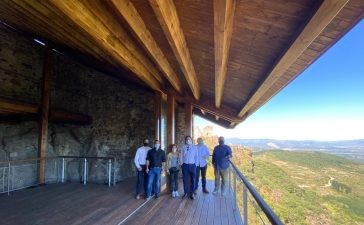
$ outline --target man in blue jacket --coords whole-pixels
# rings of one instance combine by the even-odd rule
[[[225,196],[225,191],[227,182],[228,182],[229,164],[229,160],[232,156],[232,152],[231,148],[224,143],[224,137],[220,136],[218,140],[219,141],[219,145],[217,145],[214,149],[212,159],[212,163],[214,167],[215,183],[215,188],[213,192],[213,194],[217,194],[220,188],[220,179],[221,181],[221,194]]]

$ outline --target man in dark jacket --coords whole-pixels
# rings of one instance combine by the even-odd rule
[[[215,183],[215,188],[213,192],[213,194],[217,194],[220,188],[220,178],[221,180],[221,194],[225,196],[225,191],[228,177],[229,169],[229,160],[232,156],[232,152],[230,147],[224,144],[224,137],[219,137],[218,142],[219,140],[219,145],[217,145],[214,149],[212,159],[212,163],[214,167]]]
[[[146,199],[149,200],[151,193],[152,189],[152,185],[154,182],[154,197],[157,198],[159,197],[160,181],[161,174],[165,165],[164,166],[166,159],[165,152],[160,148],[160,144],[159,140],[155,140],[154,143],[154,148],[148,151],[147,157],[146,160],[146,171],[148,174],[148,185]]]

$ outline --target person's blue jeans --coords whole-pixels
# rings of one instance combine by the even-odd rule
[[[194,186],[195,188],[196,170],[196,165],[194,164],[182,164],[183,183],[184,191],[185,194],[193,194],[193,191],[195,190]],[[190,189],[188,189],[188,179],[190,176]]]
[[[160,186],[161,168],[162,167],[153,167],[149,169],[148,178],[148,184],[147,193],[146,197],[149,198],[151,194],[153,182],[155,184],[154,189],[154,193],[155,197],[158,197]],[[154,181],[155,179],[155,183]]]
[[[141,190],[140,190],[143,184],[144,189],[144,192],[147,193],[148,178],[148,174],[146,172],[146,166],[144,165],[140,165],[142,169],[141,171],[137,170],[137,174],[136,191],[136,195],[139,195]]]
[[[198,185],[200,176],[200,173],[202,178],[201,177],[202,186],[203,190],[206,189],[206,177],[207,165],[204,167],[197,166],[196,170],[196,174],[195,187],[194,187],[196,191],[198,189]]]

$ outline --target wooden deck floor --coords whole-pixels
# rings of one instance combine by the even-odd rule
[[[173,224],[180,225],[242,225],[241,217],[238,211],[234,211],[233,206],[233,201],[231,195],[221,196],[220,194],[214,195],[212,193],[208,194],[203,194],[200,189],[195,200],[176,198],[171,198],[170,195],[165,194],[159,199],[153,199],[144,206],[136,213],[127,220],[124,224],[133,225],[140,225],[144,224],[153,225],[169,225]],[[212,192],[213,188],[213,181],[207,181],[208,189]],[[180,194],[182,191],[180,187]]]
[[[0,195],[0,224],[4,225],[27,224],[118,224],[122,221],[132,212],[144,203],[144,200],[134,200],[134,179],[130,179],[119,183],[114,187],[109,188],[106,186],[89,184],[85,186],[81,184],[70,183],[62,184],[53,184],[11,193],[11,196],[4,195]],[[197,198],[193,201],[189,199],[172,199],[169,195],[163,194],[158,200],[152,199],[142,207],[132,216],[123,224],[159,224],[197,224],[222,224],[220,225],[234,224],[241,225],[240,216],[233,211],[231,198],[211,194],[207,195],[199,192]],[[208,182],[209,188],[212,191],[212,182]]]

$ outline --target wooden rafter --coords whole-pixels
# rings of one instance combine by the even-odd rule
[[[180,81],[166,58],[164,54],[154,39],[152,35],[145,24],[142,18],[130,0],[121,1],[117,0],[112,0],[111,5],[116,8],[116,9],[132,29],[142,45],[147,49],[149,53],[154,59],[156,63],[163,72],[168,80],[176,90],[180,93],[182,92],[182,86]]]
[[[200,88],[198,80],[196,74],[185,38],[177,13],[176,8],[172,0],[149,0],[150,4],[152,7],[156,16],[173,51],[176,57],[185,76],[187,82],[191,89],[193,95],[195,99],[200,99]]]
[[[229,54],[230,45],[233,29],[233,21],[235,9],[235,0],[214,0],[214,37],[215,59],[215,106],[220,109],[223,93],[227,70],[227,65]]]
[[[161,90],[161,85],[150,71],[154,69],[145,66],[145,61],[140,61],[140,59],[135,56],[135,52],[131,52],[130,49],[134,47],[124,40],[118,39],[126,36],[121,37],[116,35],[111,31],[109,29],[99,17],[94,15],[86,6],[79,1],[48,0],[82,29],[86,32],[111,55],[112,55],[114,59],[132,71],[142,80],[148,85],[155,90]],[[121,29],[120,26],[114,29]]]
[[[249,111],[279,79],[279,78],[283,76],[285,72],[296,60],[310,45],[315,39],[330,23],[341,10],[348,2],[348,0],[325,0],[317,11],[290,47],[274,67],[261,85],[257,89],[239,113],[238,116],[241,117],[250,112]]]

